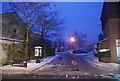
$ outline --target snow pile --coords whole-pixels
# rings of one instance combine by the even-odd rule
[[[111,49],[100,49],[99,52],[106,52],[110,50]]]
[[[86,59],[88,62],[89,63],[94,67],[107,71],[118,71],[118,68],[119,64],[115,63],[108,63],[100,62],[99,59],[92,54],[88,54],[87,59]]]
[[[4,37],[0,37],[0,39],[5,40],[9,40],[13,41],[24,42],[24,40],[14,39]]]

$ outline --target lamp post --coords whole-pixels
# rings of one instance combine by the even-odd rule
[[[73,49],[73,43],[75,42],[75,38],[72,36],[70,39],[70,40],[72,43],[72,51]]]

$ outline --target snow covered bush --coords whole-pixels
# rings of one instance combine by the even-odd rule
[[[6,60],[7,57],[6,52],[2,50],[1,51],[0,57],[1,55],[0,60],[0,66],[3,65],[4,61],[5,63],[7,59]]]
[[[108,49],[102,49],[98,51],[100,52],[96,55],[101,58],[104,57],[109,57],[107,58],[111,57],[110,52],[110,50]]]
[[[16,63],[20,63],[24,58],[24,51],[22,47],[18,44],[19,45],[15,44],[8,44],[10,45],[4,44],[3,47],[4,51],[6,51],[6,61],[4,58],[4,63],[7,64]],[[4,65],[4,64],[3,63],[3,65]]]
[[[111,49],[100,49],[99,52],[106,52],[110,50]]]

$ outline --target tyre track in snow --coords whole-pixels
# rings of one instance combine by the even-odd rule
[[[86,75],[90,74],[91,75],[99,75],[105,72],[103,72],[103,71],[99,69],[94,67],[89,63],[86,61],[86,56],[82,55],[77,56],[77,55],[65,53],[58,53],[56,58],[51,60],[48,64],[47,62],[46,64],[35,69],[34,72],[41,71],[45,72],[43,71],[57,72],[59,69],[62,73],[62,71],[69,71],[70,72],[71,71],[71,72],[86,73]],[[50,64],[54,66],[54,65],[58,67],[54,68],[49,67],[46,69],[43,68],[47,66],[47,64],[49,65]],[[74,59],[77,63],[78,64],[74,65],[71,63]],[[56,64],[60,63],[58,64],[62,63],[62,61],[65,66],[59,66]],[[62,59],[64,60],[59,60],[60,57],[64,58]],[[78,71],[72,71],[71,70],[75,70],[78,69]]]
[[[84,69],[84,71],[88,72],[90,74],[96,75],[105,74],[105,71],[99,69],[94,67],[90,64],[89,65],[88,61],[85,60],[87,59],[86,56],[80,55],[78,56],[74,55],[70,55],[73,56],[75,59],[76,57],[77,62],[78,61],[80,69],[82,66]]]

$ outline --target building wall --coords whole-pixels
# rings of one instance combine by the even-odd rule
[[[0,23],[2,23],[2,37],[0,35],[1,39],[0,37],[0,46],[1,44],[0,48],[1,47],[0,51],[1,49],[0,56],[1,54],[2,58],[1,57],[0,60],[3,59],[2,60],[6,59],[8,54],[10,53],[8,53],[9,47],[10,46],[15,45],[18,49],[21,48],[19,49],[23,48],[23,44],[25,43],[19,41],[15,41],[18,40],[24,40],[25,36],[25,24],[24,23],[18,15],[14,12],[9,12],[11,13],[6,13],[0,14],[0,16],[3,16],[1,17],[0,18]],[[3,36],[5,38],[9,38],[7,40],[5,39],[6,40],[2,39]],[[9,39],[14,39],[12,40],[11,40]],[[13,40],[15,39],[16,39],[17,40]]]
[[[111,61],[109,62],[117,62],[117,58],[116,43],[116,39],[120,38],[120,27],[119,22],[120,24],[119,17],[119,3],[117,2],[111,2],[113,3],[109,2],[105,2],[103,6],[102,15],[101,13],[102,28],[102,34],[103,32],[102,37],[103,39],[102,40],[106,38],[108,38],[108,47],[110,50],[111,57]],[[105,41],[101,43],[103,44],[102,45],[106,46],[104,45],[106,45]]]
[[[105,40],[100,43],[99,44],[99,49],[108,49],[108,40]]]
[[[118,18],[110,18],[107,23],[109,24],[109,30],[108,28],[109,34],[109,43],[110,49],[111,51],[110,50],[111,56],[111,62],[116,62],[117,57],[116,46],[116,40],[118,37]]]
[[[119,16],[118,23],[118,37],[120,40],[120,18]],[[120,14],[120,13],[119,12],[119,14]]]
[[[6,37],[14,39],[19,39],[24,40],[24,36],[25,32],[24,33],[25,29],[25,25],[21,19],[15,12],[10,12],[12,13],[6,13],[2,14],[2,37]]]
[[[9,46],[13,45],[17,46],[18,50],[19,49],[23,48],[23,44],[25,43],[21,42],[8,40],[4,40],[0,39],[0,58],[1,56],[0,60],[0,64],[3,64],[6,60],[7,62],[8,54],[9,54],[8,51],[9,49],[10,51]]]
[[[110,63],[111,62],[117,62],[117,57],[116,44],[116,39],[119,37],[118,32],[119,34],[119,29],[118,18],[109,18],[105,26],[105,29],[102,31],[106,32],[102,35],[106,38],[109,38],[106,40],[100,42],[102,43],[99,43],[98,48],[101,49],[106,49],[106,48],[110,49],[111,59]]]

